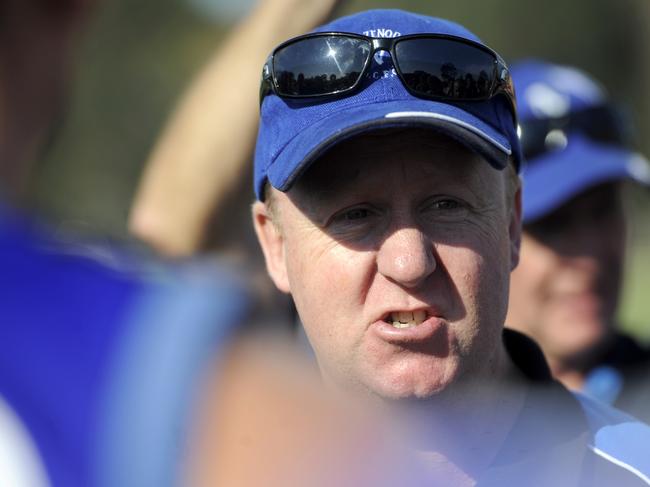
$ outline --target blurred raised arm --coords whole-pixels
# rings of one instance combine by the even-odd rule
[[[185,256],[200,249],[211,216],[244,175],[252,153],[258,123],[259,103],[259,83],[264,60],[274,46],[286,39],[305,32],[327,19],[341,0],[261,0],[253,10],[231,33],[193,82],[178,104],[146,164],[133,204],[129,220],[130,231],[158,251],[169,256]]]

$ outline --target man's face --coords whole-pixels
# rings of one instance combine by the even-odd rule
[[[577,365],[588,359],[610,334],[618,300],[624,254],[624,222],[618,183],[609,183],[590,190],[578,196],[551,214],[525,227],[522,243],[522,254],[519,268],[513,273],[508,324],[529,334],[537,340],[550,358],[568,363],[575,361]]]
[[[287,194],[274,191],[272,216],[277,222],[269,225],[267,208],[259,202],[254,209],[256,227],[265,253],[270,274],[279,288],[291,294],[326,381],[347,388],[369,391],[385,398],[426,397],[436,394],[462,378],[490,375],[501,352],[501,330],[505,315],[510,271],[516,265],[519,234],[519,205],[506,203],[506,172],[493,169],[481,157],[446,138],[429,131],[411,130],[382,132],[345,141],[318,160]]]

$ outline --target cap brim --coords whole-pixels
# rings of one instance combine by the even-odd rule
[[[639,154],[617,147],[595,143],[582,136],[574,135],[569,138],[567,146],[562,151],[550,152],[529,162],[523,172],[523,201],[524,223],[536,220],[555,210],[572,198],[587,189],[606,182],[620,180],[631,180],[644,185],[650,185],[650,172],[646,160]]]
[[[456,106],[425,100],[401,100],[391,102],[377,103],[363,108],[355,107],[338,111],[332,115],[324,118],[304,129],[286,145],[273,163],[268,169],[267,176],[273,187],[283,191],[289,190],[296,179],[308,168],[311,163],[335,145],[354,136],[383,128],[404,127],[417,127],[430,128],[451,137],[482,156],[493,166],[498,169],[506,167],[512,149],[508,140],[503,134],[477,117]]]

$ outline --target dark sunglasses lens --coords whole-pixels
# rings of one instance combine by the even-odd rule
[[[273,67],[278,90],[280,95],[297,96],[311,96],[336,93],[352,88],[358,80],[364,67],[368,60],[371,49],[371,43],[365,39],[343,36],[320,36],[300,40],[283,47],[274,54]]]
[[[496,79],[496,60],[494,55],[477,47],[456,40],[439,39],[405,39],[397,42],[395,46],[396,62],[405,82],[410,89],[424,96],[471,100],[486,99],[491,95]]]

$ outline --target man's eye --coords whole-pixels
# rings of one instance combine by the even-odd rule
[[[446,221],[451,220],[456,221],[463,218],[467,215],[468,207],[463,201],[455,198],[443,197],[436,197],[429,200],[422,209],[424,217],[432,219],[435,221]]]
[[[370,211],[366,208],[355,208],[347,211],[343,213],[342,217],[346,220],[350,221],[363,219],[370,216]]]
[[[426,205],[426,209],[432,211],[451,211],[459,209],[463,207],[461,203],[458,200],[450,198],[438,198],[433,200],[432,200]]]
[[[351,224],[365,224],[373,220],[373,217],[378,213],[373,208],[362,206],[358,206],[342,210],[332,217],[331,222],[344,225]]]
[[[449,199],[445,199],[443,200],[439,200],[434,202],[431,206],[433,209],[442,210],[451,210],[456,209],[460,207],[460,205],[457,201]]]

